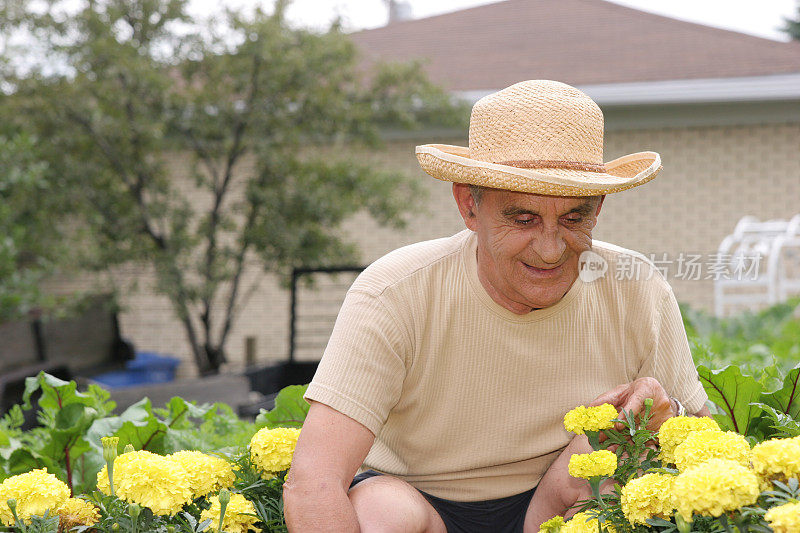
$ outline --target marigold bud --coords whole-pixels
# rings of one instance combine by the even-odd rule
[[[109,463],[111,462],[117,457],[118,453],[117,447],[119,442],[119,437],[102,437],[101,441],[103,448],[103,457],[106,462]]]
[[[131,517],[134,521],[137,519],[141,512],[141,508],[138,504],[134,503],[130,503],[128,507],[128,510]]]

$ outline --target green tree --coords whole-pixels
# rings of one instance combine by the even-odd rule
[[[24,0],[0,0],[7,34],[25,35],[26,46],[48,60],[19,65],[13,48],[6,47],[4,87],[8,93],[0,107],[2,119],[39,136],[42,155],[54,175],[68,183],[72,197],[84,201],[79,219],[92,230],[93,242],[84,255],[99,269],[130,260],[153,265],[160,291],[170,298],[202,374],[216,372],[225,358],[225,343],[251,288],[242,280],[246,265],[258,264],[266,271],[285,275],[292,266],[321,265],[352,260],[356,249],[339,234],[340,223],[363,208],[382,224],[402,224],[417,189],[407,177],[342,157],[355,142],[375,146],[379,127],[390,124],[406,127],[464,121],[465,113],[447,94],[430,84],[417,65],[384,65],[365,72],[349,39],[335,24],[325,33],[289,27],[285,19],[286,2],[278,1],[272,13],[225,11],[224,16],[199,22],[186,15],[186,0],[89,0],[76,10],[68,8],[75,3],[56,0],[35,6]],[[186,199],[190,184],[193,201]]]
[[[784,17],[784,27],[781,29],[790,36],[794,40],[800,40],[800,3],[799,1],[796,10],[796,14],[794,19]]]
[[[62,264],[69,251],[60,245],[65,234],[58,208],[53,203],[54,194],[49,194],[56,185],[47,179],[47,164],[37,159],[36,143],[31,137],[20,134],[7,137],[0,132],[0,226],[0,322],[20,318],[30,311],[48,304],[50,299],[38,289],[42,279],[53,272],[56,264]]]

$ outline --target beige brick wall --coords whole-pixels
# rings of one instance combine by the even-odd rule
[[[610,132],[606,139],[606,160],[639,150],[655,150],[661,153],[665,169],[657,179],[641,187],[607,197],[596,231],[595,237],[646,253],[665,254],[674,259],[682,252],[708,254],[714,252],[722,238],[730,233],[741,216],[753,215],[759,218],[789,218],[800,210],[800,124],[686,128]],[[375,164],[404,169],[423,184],[428,193],[427,199],[420,203],[421,213],[414,214],[407,228],[400,232],[378,227],[363,214],[346,223],[346,230],[360,246],[363,261],[367,263],[399,246],[422,240],[453,234],[464,227],[451,198],[450,184],[432,179],[419,170],[414,155],[415,141],[391,142],[382,153],[367,155]],[[270,276],[263,276],[261,287],[248,302],[227,346],[232,370],[243,367],[245,337],[256,337],[257,360],[261,362],[285,357],[288,348],[289,296]],[[153,280],[146,270],[130,269],[120,273],[120,279],[138,279],[138,290],[127,297],[121,318],[123,333],[134,341],[137,348],[176,354],[187,361],[191,359],[183,331],[165,299],[154,295],[149,285]],[[671,280],[679,300],[707,308],[713,305],[712,282]],[[465,139],[425,139],[425,142],[465,143]],[[305,292],[306,305],[314,306],[314,293]],[[182,375],[193,374],[192,365],[187,363],[181,370]],[[258,278],[257,270],[253,269],[248,274],[250,282]],[[315,354],[306,350],[301,357],[312,358]]]

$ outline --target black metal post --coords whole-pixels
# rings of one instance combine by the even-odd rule
[[[362,265],[345,265],[334,267],[297,267],[292,269],[290,289],[291,293],[290,312],[289,356],[288,359],[289,363],[295,363],[296,338],[297,306],[297,299],[298,281],[301,276],[317,273],[324,273],[331,274],[347,272],[362,272],[366,267]]]
[[[37,356],[39,362],[45,362],[47,358],[43,332],[43,326],[40,318],[36,317],[31,323],[32,334],[36,348]]]
[[[301,270],[295,267],[292,271],[291,284],[290,323],[289,354],[289,362],[294,363],[295,349],[296,321],[297,289],[297,281]]]

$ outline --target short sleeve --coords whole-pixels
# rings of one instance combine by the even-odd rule
[[[697,413],[705,404],[707,396],[700,381],[693,361],[679,307],[673,292],[669,290],[662,299],[658,312],[655,316],[655,340],[653,348],[641,369],[638,377],[650,376],[657,379],[669,395],[679,399],[689,413]]]
[[[304,397],[327,405],[362,424],[376,435],[385,422],[391,409],[399,399],[406,372],[405,360],[409,357],[408,336],[378,297],[365,292],[351,290],[347,295],[338,315],[335,325],[317,371]]]

